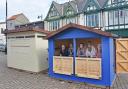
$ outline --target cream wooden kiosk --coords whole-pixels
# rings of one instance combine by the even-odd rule
[[[48,63],[47,60],[48,56],[47,58],[48,41],[45,38],[45,36],[49,33],[47,32],[42,30],[34,29],[29,30],[25,29],[27,30],[11,30],[6,32],[7,34],[7,66],[9,67],[18,69],[32,72],[39,72],[47,69],[48,68],[47,63]]]

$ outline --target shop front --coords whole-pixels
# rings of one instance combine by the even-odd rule
[[[113,35],[109,33],[98,30],[92,28],[79,25],[75,24],[69,24],[61,28],[57,31],[47,36],[47,37],[49,41],[49,76],[52,77],[67,80],[82,82],[99,85],[107,86],[111,86],[115,77],[115,63],[114,42]]]

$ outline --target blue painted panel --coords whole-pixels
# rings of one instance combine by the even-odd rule
[[[54,40],[50,39],[49,38],[48,49],[49,52],[48,57],[49,69],[49,74],[53,73],[53,62],[54,50]]]
[[[114,40],[112,39],[111,38],[109,42],[110,46],[110,82],[112,86],[112,84],[116,74],[115,71],[115,49]]]
[[[103,80],[100,80],[88,78],[78,77],[73,75],[71,76],[59,74],[51,73],[49,76],[54,78],[66,80],[77,82],[82,82],[90,84],[100,85],[105,86],[110,86],[109,81],[108,83]]]
[[[104,84],[110,85],[110,59],[109,55],[110,57],[109,48],[109,38],[105,37],[102,37],[102,44],[101,42],[102,48],[102,77]]]
[[[69,29],[55,36],[54,39],[65,39],[78,38],[97,38],[95,37],[99,38],[102,36],[95,33],[93,33],[86,31],[83,30],[72,28]]]

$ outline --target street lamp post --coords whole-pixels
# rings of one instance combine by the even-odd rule
[[[8,11],[8,5],[7,0],[6,1],[6,30],[4,31],[7,31],[8,30],[7,23]],[[5,54],[7,54],[7,33],[5,34],[6,38],[6,49],[5,47],[6,51],[5,49]]]

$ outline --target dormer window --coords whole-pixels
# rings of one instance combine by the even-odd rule
[[[74,13],[73,8],[70,6],[69,5],[66,11],[66,14],[67,16],[75,14]]]
[[[49,14],[49,18],[50,17],[58,16],[59,15],[57,11],[54,6],[53,6]]]
[[[90,0],[87,8],[87,11],[94,10],[96,9],[96,7],[94,3],[93,4],[92,0]]]
[[[73,11],[72,10],[68,10],[66,14],[67,15],[72,15],[73,13]]]

